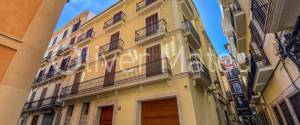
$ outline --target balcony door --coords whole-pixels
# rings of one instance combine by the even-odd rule
[[[124,12],[121,11],[117,13],[113,16],[113,23],[115,23],[121,20],[122,18],[122,13]]]
[[[110,86],[114,84],[115,77],[116,63],[117,63],[116,60],[114,60],[112,61],[107,63],[105,75],[104,81],[104,85],[103,86],[105,87]]]
[[[73,83],[73,85],[71,91],[71,95],[76,94],[77,94],[79,87],[81,78],[82,72],[78,72],[80,73],[76,73]]]
[[[63,61],[62,61],[60,69],[64,71],[66,71],[68,67],[70,61],[70,57],[63,59]]]
[[[37,92],[33,92],[31,95],[28,105],[28,108],[31,108],[32,104],[32,103],[34,100],[36,93]]]
[[[43,102],[43,100],[45,97],[47,92],[47,88],[44,88],[42,91],[42,93],[40,97],[40,102],[39,100],[38,106],[41,106]]]
[[[153,34],[157,32],[155,31],[157,31],[159,27],[158,18],[158,13],[156,13],[146,18],[146,23],[145,21],[146,25],[146,36],[152,35]]]
[[[145,4],[146,6],[151,4],[152,3],[156,1],[157,0],[145,0]]]
[[[56,83],[54,90],[52,97],[53,97],[51,101],[51,104],[54,104],[55,103],[58,96],[58,94],[60,89],[61,83],[57,84]]]
[[[94,28],[90,28],[87,32],[87,38],[90,37],[92,37],[93,29]]]
[[[160,45],[155,45],[155,46],[147,48],[146,51],[147,54],[146,59],[146,77],[148,77],[160,74],[162,73],[162,65],[161,52]]]
[[[86,47],[82,49],[81,54],[81,63],[86,63],[86,61],[88,49],[87,47]]]
[[[31,125],[37,125],[39,117],[39,115],[34,115],[32,120]]]
[[[49,70],[48,73],[48,78],[53,76],[55,71],[55,66],[53,65],[51,65]]]
[[[52,125],[53,117],[54,119],[54,114],[52,113],[45,113],[43,117],[42,124],[40,125]]]
[[[99,125],[112,125],[113,115],[113,106],[110,106],[106,107],[102,107],[101,110],[100,120]]]
[[[112,51],[118,48],[119,42],[119,40],[120,32],[116,32],[118,33],[113,33],[115,34],[111,35],[111,39],[109,49],[109,51]]]

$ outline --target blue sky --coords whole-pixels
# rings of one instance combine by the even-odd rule
[[[222,31],[221,22],[221,14],[217,0],[194,0],[195,5],[196,5],[199,12],[206,31],[214,46],[219,55],[223,53],[227,53],[228,52],[224,49],[224,45],[226,42],[226,38],[223,33]],[[64,25],[73,18],[80,14],[82,11],[87,10],[91,11],[92,13],[97,14],[101,12],[113,4],[118,0],[70,0],[70,2],[66,4],[61,15],[59,20],[55,28],[55,31]]]

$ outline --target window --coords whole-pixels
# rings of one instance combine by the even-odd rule
[[[60,67],[61,70],[66,71],[68,67],[70,59],[70,57],[64,59],[63,60]]]
[[[63,125],[71,125],[71,119],[73,111],[74,105],[69,105],[67,109],[66,119],[65,120],[65,124]]]
[[[62,38],[63,39],[67,36],[68,32],[68,30],[65,30]]]
[[[73,37],[70,42],[70,45],[74,45],[76,40],[76,37]]]
[[[75,24],[74,24],[72,29],[72,33],[78,30],[80,26],[81,21],[80,20]]]
[[[240,83],[236,82],[232,84],[234,92],[235,93],[242,93],[242,89]]]
[[[294,121],[293,120],[292,116],[288,107],[285,101],[281,103],[280,106],[281,109],[285,118],[288,125],[295,125]]]
[[[278,108],[275,106],[274,105],[273,109],[275,113],[277,120],[279,124],[280,125],[284,125],[283,121],[279,112]]]
[[[299,108],[300,104],[300,100],[299,102],[300,98],[300,93],[298,93],[296,94],[291,97],[290,96],[290,101],[293,108],[295,112],[298,119],[299,121],[300,119],[300,106]]]
[[[56,36],[52,42],[52,46],[54,46],[56,44],[57,38]]]
[[[83,102],[82,111],[81,109],[81,114],[80,118],[79,125],[86,125],[87,124],[87,120],[89,109],[89,107],[90,103],[88,102],[84,103]]]
[[[86,63],[86,61],[88,49],[87,47],[86,47],[82,49],[81,56],[81,63]]]

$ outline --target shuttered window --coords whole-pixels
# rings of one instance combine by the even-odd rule
[[[81,113],[79,124],[80,125],[87,125],[87,120],[89,109],[90,103],[88,102],[84,103],[83,102]]]
[[[65,120],[65,124],[63,125],[71,125],[71,119],[73,111],[74,105],[69,105],[67,109],[66,119]]]
[[[146,76],[148,77],[160,74],[162,73],[162,69],[161,52],[160,45],[155,45],[155,46],[147,48],[146,51],[147,55],[146,60]]]

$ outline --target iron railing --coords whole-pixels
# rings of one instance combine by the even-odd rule
[[[109,88],[116,87],[121,85],[125,85],[130,83],[135,82],[146,80],[156,76],[163,75],[170,75],[172,74],[170,64],[168,58],[165,58],[161,59],[132,67],[121,70],[112,74],[108,75],[101,76],[90,80],[85,81],[80,83],[78,88],[76,87],[75,93],[74,90],[73,85],[69,86],[63,88],[60,95],[62,98],[75,95],[85,94]],[[112,77],[113,79],[112,83],[108,85],[105,85],[105,78],[109,78],[107,77]]]
[[[77,66],[82,66],[80,65],[86,64],[86,56],[80,56],[76,57],[72,59],[71,60],[69,66],[69,68],[73,68]]]
[[[158,34],[163,32],[167,32],[167,23],[164,19],[160,19],[162,20],[159,20],[148,25],[147,25],[144,27],[136,31],[135,32],[135,41],[138,41],[153,35]]]
[[[94,38],[94,36],[95,32],[93,31],[89,31],[91,32],[87,32],[79,36],[77,40],[77,43],[79,43],[90,38]]]
[[[58,97],[48,97],[50,98],[45,98],[35,101],[26,102],[24,105],[23,110],[23,112],[32,111],[48,108],[54,107],[56,106],[60,106],[62,104],[59,100]]]
[[[46,74],[44,74],[36,78],[35,78],[34,82],[35,84],[40,83],[44,81],[46,81],[51,80],[51,79],[60,77],[66,75],[59,69],[54,69],[54,71],[52,72],[50,72]]]
[[[210,73],[209,75],[209,70],[207,68],[201,61],[199,58],[200,57],[194,56],[192,56],[190,60],[191,70],[193,74],[200,74],[204,75],[207,79],[211,80]]]
[[[196,29],[193,25],[189,20],[186,20],[182,22],[183,26],[183,30],[186,32],[191,32],[192,35],[196,38],[197,42],[199,42],[200,45],[200,37]]]
[[[267,19],[270,3],[270,1],[268,0],[252,0],[251,3],[251,10],[253,15],[257,21],[263,31],[265,30],[265,27]]]
[[[270,63],[263,49],[264,48],[260,48],[253,45],[254,44],[253,42],[250,46],[250,50],[251,56],[254,58],[252,58],[256,63],[258,66],[266,66],[270,65]]]
[[[143,0],[139,2],[136,4],[136,12],[137,12],[143,9],[148,6],[157,1],[158,0]]]
[[[105,29],[121,21],[125,22],[126,14],[123,12],[121,12],[120,15],[112,17],[112,18],[104,22],[103,30],[104,29]]]
[[[119,49],[123,49],[123,47],[124,41],[122,39],[118,39],[118,40],[111,41],[111,42],[99,48],[99,56],[104,55],[115,50]]]
[[[73,45],[71,44],[67,46],[65,46],[61,48],[57,51],[57,55],[60,55],[66,51],[71,50],[73,47]]]

